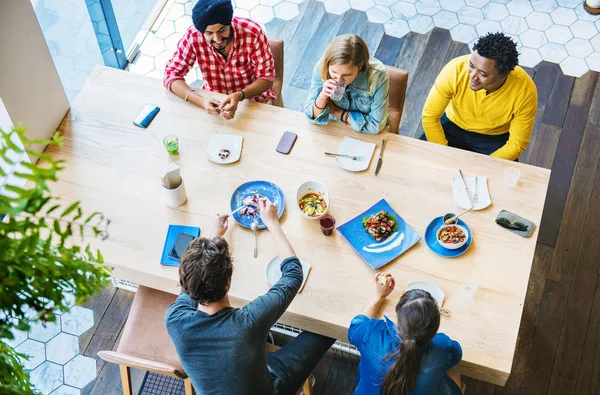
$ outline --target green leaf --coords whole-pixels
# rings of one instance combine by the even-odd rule
[[[79,207],[77,207],[77,214],[73,217],[72,221],[74,222],[78,220],[78,219],[82,217],[83,213],[82,209]]]
[[[55,220],[53,224],[53,228],[54,230],[58,235],[62,235],[62,231],[60,227],[59,221],[57,220]]]
[[[46,213],[46,215],[48,215],[54,211],[61,206],[59,205],[54,205],[50,207],[50,208]]]
[[[65,209],[61,215],[61,218],[63,218],[75,210],[79,205],[80,204],[79,201],[76,201],[70,205]]]
[[[95,217],[102,214],[99,212],[95,212],[91,214],[85,219],[84,223],[87,224]]]
[[[97,250],[97,262],[101,264],[105,263],[104,262],[104,258],[100,251],[101,250]]]

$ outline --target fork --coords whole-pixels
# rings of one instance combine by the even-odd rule
[[[363,158],[360,156],[354,156],[345,154],[333,153],[329,152],[325,152],[326,155],[334,156],[347,157],[352,159],[353,160],[359,160]]]
[[[475,176],[475,189],[473,197],[473,203],[476,204],[478,203],[478,197],[477,186],[478,176]]]

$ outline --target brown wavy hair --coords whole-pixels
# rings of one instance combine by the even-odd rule
[[[439,308],[435,300],[427,291],[415,289],[404,293],[396,306],[398,332],[402,340],[399,350],[386,357],[390,359],[398,358],[385,377],[382,386],[382,393],[386,395],[405,395],[414,389],[420,369],[422,355],[420,347],[430,342],[439,329],[440,321]]]
[[[323,81],[330,79],[329,68],[330,65],[346,64],[351,64],[352,66],[359,67],[359,72],[364,72],[368,70],[370,56],[368,46],[364,40],[360,36],[351,34],[345,34],[337,37],[331,42],[326,50],[322,60],[320,74]]]
[[[216,237],[211,239],[203,238],[198,238],[192,241],[189,246],[187,251],[183,254],[179,268],[180,284],[183,291],[189,294],[190,298],[200,304],[205,305],[222,299],[228,292],[233,271],[233,264],[232,259],[227,241],[221,237]]]

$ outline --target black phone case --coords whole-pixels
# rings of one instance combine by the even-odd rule
[[[507,219],[511,222],[520,222],[528,227],[528,231],[523,231],[501,227],[518,235],[526,238],[530,237],[534,230],[536,226],[534,223],[518,215],[513,213],[506,210],[501,210],[498,215],[496,219],[503,218]]]
[[[292,132],[286,131],[282,136],[276,149],[277,152],[284,154],[288,154],[290,153],[294,145],[297,138],[296,134]]]
[[[189,243],[194,239],[193,235],[184,232],[180,232],[178,236],[170,251],[169,250],[168,256],[174,259],[179,260],[180,260],[183,254],[187,249]],[[178,252],[177,249],[178,245],[181,248],[183,247],[178,244],[180,244],[182,239],[188,240],[187,241],[186,245],[185,243],[185,248],[182,249],[184,250]],[[181,252],[181,254],[178,253]]]

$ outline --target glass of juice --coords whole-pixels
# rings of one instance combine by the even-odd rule
[[[330,236],[332,234],[335,227],[335,218],[329,215],[326,215],[320,219],[320,225],[322,233],[326,236]]]
[[[178,155],[179,151],[179,140],[177,136],[172,134],[171,134],[164,137],[163,142],[167,150],[167,151],[171,156]]]

